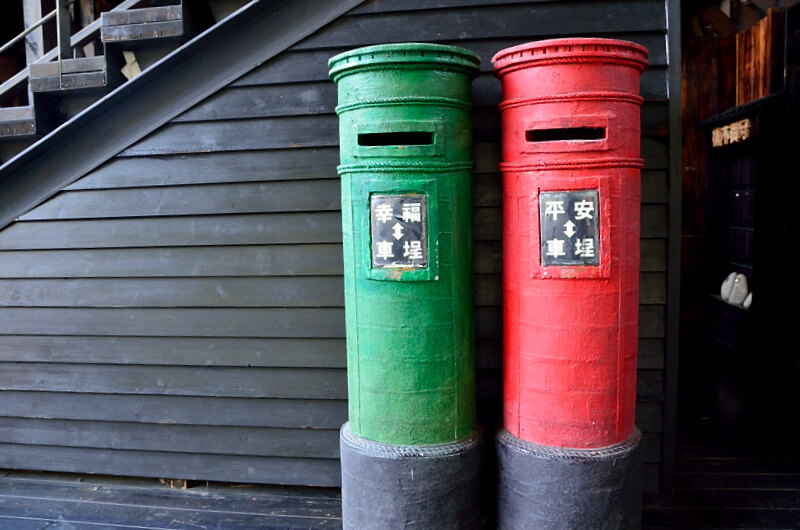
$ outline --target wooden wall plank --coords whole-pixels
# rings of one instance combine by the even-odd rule
[[[659,369],[648,370],[644,369],[639,369],[637,373],[637,400],[656,401],[663,402],[664,396],[664,374],[663,370]]]
[[[473,209],[473,239],[476,241],[499,241],[502,237],[502,210],[498,207],[477,207]]]
[[[107,307],[123,308],[142,307],[161,308],[196,307],[343,307],[343,279],[337,276],[326,277],[206,278],[188,279],[184,278],[134,279],[80,279],[10,280],[0,283],[0,307]]]
[[[474,304],[477,306],[491,306],[496,307],[499,311],[502,304],[502,276],[498,274],[475,274],[473,282],[474,290]]]
[[[145,277],[149,278],[213,276],[217,277],[304,276],[313,275],[317,276],[338,275],[343,274],[342,244],[312,244],[298,245],[284,244],[266,246],[187,247],[54,250],[0,251],[0,278],[114,278]]]
[[[39,363],[2,363],[0,373],[0,390],[95,393],[197,396],[248,398],[327,399],[346,399],[346,371],[341,369],[269,368],[271,369],[143,366],[74,365]]]
[[[640,304],[666,304],[666,273],[660,272],[640,272],[639,297]]]
[[[664,138],[644,137],[641,142],[641,156],[645,161],[644,170],[664,170],[669,167],[668,146]]]
[[[668,172],[661,170],[655,170],[651,171],[642,171],[642,194],[641,201],[646,204],[661,203],[666,204],[668,201]]]
[[[296,116],[334,113],[337,101],[337,87],[330,79],[317,82],[293,85],[290,91],[286,85],[274,85],[239,87],[232,87],[225,89],[174,119],[173,122],[191,122],[227,119],[284,116]]]
[[[86,335],[109,336],[257,337],[344,338],[344,310],[340,308],[184,308],[130,309],[108,308],[5,308],[0,323],[0,334]]]
[[[341,243],[341,217],[339,212],[310,213],[283,213],[267,214],[189,217],[62,221],[57,223],[44,221],[18,222],[11,225],[0,233],[0,250],[28,250],[81,248],[85,249],[151,247],[253,245],[278,244]]]
[[[403,42],[408,40],[408,26],[413,25],[415,37],[420,41],[457,39],[466,34],[473,38],[491,38],[496,36],[530,38],[535,35],[539,38],[564,35],[576,35],[593,36],[613,32],[638,31],[666,31],[666,15],[663,2],[656,0],[645,0],[636,2],[620,2],[615,5],[608,2],[578,1],[534,5],[485,5],[480,8],[460,8],[432,10],[420,17],[405,13],[381,13],[380,17],[360,16],[342,17],[315,34],[295,45],[293,49],[304,49],[343,46],[355,47],[376,42]],[[603,24],[598,24],[597,20],[603,20]]]
[[[475,334],[476,338],[493,338],[498,339],[502,337],[502,312],[493,307],[475,307]]]
[[[502,206],[502,175],[498,172],[489,172],[485,173],[477,173],[473,174],[473,207],[481,207]]]
[[[188,215],[210,215],[279,212],[322,211],[338,210],[340,206],[340,183],[335,180],[300,180],[296,181],[278,181],[266,183],[246,183],[148,188],[129,188],[114,190],[66,191],[61,193],[18,219],[23,221],[38,220],[110,218]]]
[[[644,204],[641,209],[641,236],[644,238],[666,238],[668,234],[668,209],[667,205],[662,205]]]
[[[502,363],[503,349],[502,338],[478,338],[476,341],[476,363],[479,371],[498,371],[502,370]]]
[[[474,273],[495,274],[501,273],[501,264],[502,246],[500,241],[475,241],[473,244],[473,267]]]
[[[667,253],[666,240],[661,237],[656,239],[643,239],[640,243],[640,270],[645,271],[667,271]]]
[[[341,471],[338,459],[268,458],[161,452],[86,449],[48,446],[35,446],[0,444],[0,468],[17,468],[20,462],[35,462],[38,470],[78,473],[91,469],[96,473],[158,478],[175,477],[191,480],[226,481],[238,483],[243,482],[259,482],[263,483],[339,487],[341,480]]]
[[[347,419],[347,404],[345,400],[245,398],[161,395],[109,394],[83,394],[72,392],[13,391],[0,391],[0,416],[93,421],[113,421],[170,424],[300,428],[338,429]]]
[[[637,402],[636,411],[636,418],[635,423],[642,432],[662,432],[663,428],[663,407],[660,402],[652,401]]]
[[[125,337],[36,335],[0,335],[0,361],[10,362],[125,365],[235,367],[265,368],[270,367],[321,368],[346,368],[346,349],[344,339],[317,339],[283,338],[265,339],[251,338]]]
[[[336,168],[339,161],[339,147],[299,148],[241,152],[202,153],[183,156],[168,156],[125,158],[114,158],[96,170],[67,187],[66,190],[92,189],[105,189],[242,182],[260,182],[278,180],[321,179],[325,178],[338,179]]]
[[[274,457],[293,457],[301,453],[304,458],[338,458],[339,429],[300,429],[237,427],[212,427],[200,425],[179,425],[51,420],[12,418],[0,418],[0,444],[40,445],[186,453]]]
[[[322,115],[204,122],[202,126],[189,123],[176,123],[166,125],[124,151],[118,156],[143,156],[189,154],[195,153],[244,151],[264,149],[296,148],[338,146],[338,121],[335,114]]]
[[[663,338],[643,338],[639,340],[638,357],[638,365],[639,369],[663,369],[665,360],[665,343]]]
[[[665,335],[665,305],[640,305],[639,310],[639,338],[663,338]]]
[[[410,1],[398,0],[368,0],[348,12],[348,15],[375,14],[386,12],[392,12],[401,11],[405,12],[458,7],[479,7],[486,4],[485,0],[414,0]],[[531,4],[558,1],[562,0],[503,0],[507,4]]]

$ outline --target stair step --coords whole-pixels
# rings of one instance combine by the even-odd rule
[[[30,65],[30,75],[29,79],[30,87],[33,92],[46,92],[104,87],[108,86],[108,69],[105,55],[95,57],[63,59],[59,68],[59,62],[37,63]]]
[[[182,5],[174,5],[118,11],[102,12],[101,17],[101,38],[104,43],[115,43],[137,41],[172,37],[177,38],[186,36],[184,24],[183,9]]]
[[[35,115],[31,106],[24,107],[16,107],[0,108],[0,138],[28,138],[37,135]]]

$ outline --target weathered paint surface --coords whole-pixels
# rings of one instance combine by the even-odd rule
[[[472,290],[471,169],[471,83],[480,61],[473,53],[456,47],[422,44],[377,45],[345,53],[330,59],[331,77],[337,83],[339,98],[342,211],[348,374],[349,420],[353,434],[384,443],[403,444],[445,443],[468,436],[475,426],[474,332]],[[423,195],[426,200],[426,267],[374,267],[372,259],[371,222],[381,222],[370,211],[370,196]]]
[[[582,448],[605,447],[628,440],[633,432],[636,391],[640,193],[640,111],[639,78],[647,63],[647,49],[629,42],[603,39],[560,39],[530,43],[501,51],[493,58],[495,71],[502,81],[504,212],[503,259],[504,303],[504,422],[507,430],[523,440],[548,446]],[[583,246],[581,252],[599,259],[597,264],[543,266],[542,254],[558,255],[562,245],[577,245],[572,227],[565,224],[563,237],[540,242],[540,218],[549,212],[550,220],[569,220],[556,204],[541,204],[540,192],[597,192],[598,204],[589,211],[571,212],[574,218],[591,214],[599,224],[599,248]]]

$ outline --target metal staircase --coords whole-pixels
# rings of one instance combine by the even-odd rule
[[[0,79],[0,165],[76,115],[115,88],[131,79],[179,46],[245,4],[248,0],[124,0],[75,33],[70,32],[71,23],[70,6],[77,0],[56,0],[56,7],[0,48],[0,53],[11,49],[36,30],[51,29],[55,18],[56,46],[8,79]],[[83,57],[83,47],[93,43],[102,54]],[[29,104],[3,107],[3,102],[24,100],[26,95]]]

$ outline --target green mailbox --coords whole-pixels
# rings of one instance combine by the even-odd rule
[[[443,443],[465,437],[475,429],[475,401],[472,291],[471,170],[472,127],[471,82],[478,71],[479,57],[465,49],[431,44],[387,44],[358,49],[330,59],[330,75],[338,85],[340,133],[346,319],[348,352],[349,421],[353,434],[386,443],[409,444]]]
[[[439,528],[473,528],[477,524],[479,447],[475,416],[475,380],[472,266],[472,81],[479,71],[480,57],[465,49],[433,44],[409,43],[369,46],[338,55],[329,60],[330,76],[337,85],[340,132],[341,182],[349,409],[349,422],[343,426],[341,438],[344,528],[401,528],[407,519]]]

